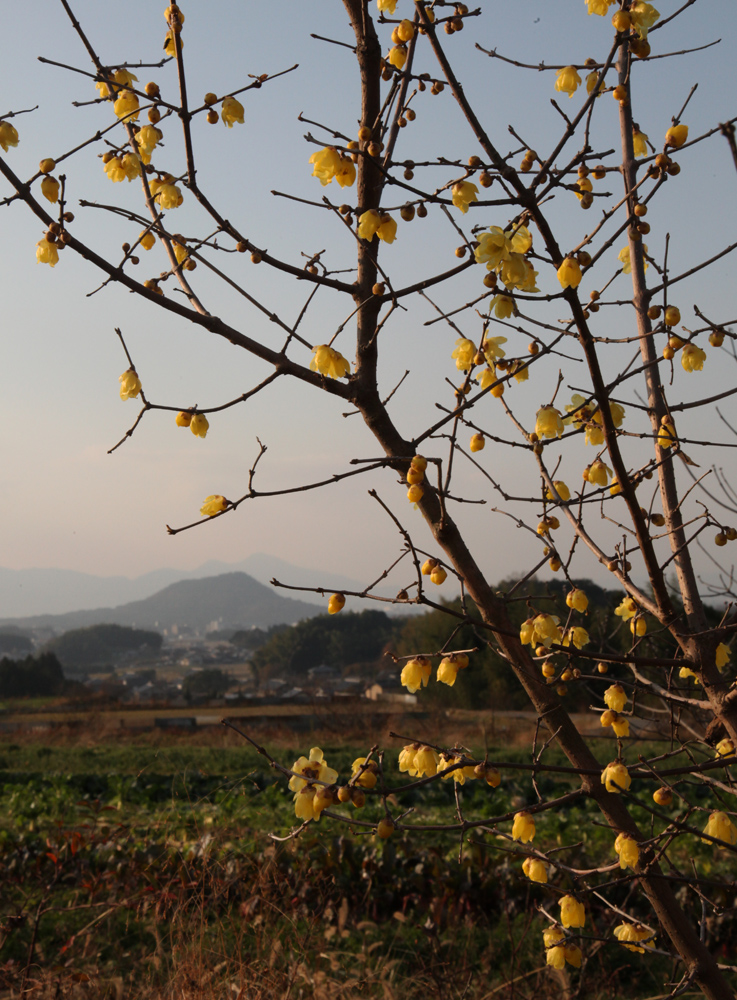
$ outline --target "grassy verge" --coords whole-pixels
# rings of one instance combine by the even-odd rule
[[[499,815],[537,801],[528,775],[509,771],[497,789],[468,781],[456,802],[450,780],[389,798],[389,806],[408,828],[384,843],[367,828],[323,819],[292,838],[297,823],[286,782],[254,750],[226,739],[210,747],[157,737],[157,743],[40,745],[32,742],[0,744],[0,995],[73,996],[157,998],[355,998],[460,998],[585,996],[621,998],[655,994],[675,970],[667,955],[634,955],[608,940],[616,919],[588,893],[582,970],[559,973],[546,967],[541,931],[548,923],[540,908],[557,918],[559,895],[576,887],[569,873],[553,872],[550,886],[532,884],[521,874],[520,847],[507,838],[512,823],[471,832],[461,847],[457,833],[422,832],[412,827],[453,823],[458,806],[467,819]],[[539,818],[535,845],[567,848],[559,855],[569,867],[581,869],[613,864],[612,835],[584,799]],[[697,863],[702,874],[722,871],[726,860],[691,836],[675,843],[670,857],[675,866]],[[345,781],[355,756],[367,750],[338,745],[333,734],[325,734],[324,755]],[[725,955],[734,947],[737,931],[728,910],[714,936]],[[376,822],[383,812],[371,797],[362,811],[336,806],[335,813]],[[607,889],[607,898],[630,913],[630,878]],[[543,798],[571,788],[569,779],[544,776],[537,783]],[[284,740],[276,755],[287,766],[310,746]],[[384,757],[390,783],[402,785],[394,750]],[[503,749],[504,759],[529,760],[529,752]],[[645,830],[651,822],[643,794],[639,818]],[[619,878],[618,869],[601,873],[600,883]]]

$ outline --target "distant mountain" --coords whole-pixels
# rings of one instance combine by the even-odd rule
[[[305,602],[282,597],[271,588],[267,588],[245,573],[236,572],[195,580],[183,580],[172,584],[147,598],[118,606],[57,614],[48,614],[0,619],[0,626],[10,624],[25,628],[51,628],[58,632],[103,623],[171,631],[173,626],[186,626],[200,632],[214,626],[227,630],[242,627],[290,624],[319,613],[319,608]]]
[[[0,614],[5,622],[33,616],[59,615],[84,609],[109,608],[145,599],[178,581],[200,579],[242,571],[266,586],[274,576],[283,584],[312,587],[319,586],[337,590],[360,591],[365,584],[341,575],[314,568],[296,566],[276,557],[256,552],[244,560],[231,564],[213,559],[192,570],[164,568],[132,578],[121,576],[104,577],[65,569],[41,568],[14,570],[0,567]],[[292,592],[300,601],[325,607],[325,598],[319,594]],[[361,610],[367,605],[356,599],[348,598],[348,610]],[[376,589],[381,596],[392,596],[398,588],[385,585]],[[275,591],[282,596],[290,594],[288,590]],[[401,614],[407,614],[410,609],[400,607]],[[390,606],[383,606],[390,614],[394,609]]]

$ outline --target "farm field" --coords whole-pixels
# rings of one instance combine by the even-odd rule
[[[405,828],[384,842],[372,833],[384,810],[370,794],[363,809],[340,805],[330,810],[347,821],[322,818],[291,838],[298,825],[286,779],[236,733],[213,725],[191,734],[123,731],[92,726],[43,736],[31,732],[0,738],[0,997],[219,998],[444,998],[474,1000],[501,998],[658,996],[657,985],[677,970],[665,947],[645,956],[628,952],[611,939],[611,916],[592,899],[582,943],[583,968],[560,972],[546,966],[541,931],[550,924],[540,908],[557,917],[557,897],[572,886],[569,873],[551,873],[551,886],[533,884],[520,871],[525,850],[510,839],[511,821],[469,831],[461,849],[457,832],[422,829],[456,823],[456,809],[467,819],[503,816],[537,800],[528,772],[504,770],[497,789],[469,779],[455,794],[452,781],[435,782],[404,795],[390,793],[387,804]],[[586,801],[579,798],[541,816],[535,843],[572,846],[563,857],[570,868],[604,867],[601,884],[619,876],[610,836]],[[355,756],[365,756],[370,745],[361,729],[291,734],[284,722],[274,721],[256,737],[286,768],[317,744],[345,783]],[[477,719],[453,723],[476,755],[495,761],[530,762],[530,748],[515,747],[513,733],[485,749]],[[703,877],[729,863],[695,837],[679,840],[672,864],[698,864]],[[711,931],[727,961],[737,941],[734,912],[726,909]],[[410,780],[396,768],[401,741],[385,740],[384,771],[389,788],[400,788]],[[541,796],[562,795],[573,786],[569,776],[545,774],[536,779]],[[633,882],[624,881],[613,897],[627,909]],[[432,731],[427,721],[404,719],[413,736]],[[643,791],[639,822],[654,823]],[[612,748],[601,743],[604,764]],[[642,744],[643,755],[657,750]]]

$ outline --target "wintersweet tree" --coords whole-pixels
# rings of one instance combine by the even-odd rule
[[[458,648],[453,637],[467,624],[505,660],[549,737],[534,753],[528,807],[496,815],[493,795],[506,769],[498,759],[436,744],[431,733],[414,734],[399,756],[406,785],[387,772],[375,747],[341,778],[316,747],[284,771],[303,825],[322,819],[375,829],[381,839],[414,829],[386,798],[437,780],[486,782],[490,804],[484,816],[457,814],[444,829],[493,831],[517,853],[521,874],[543,886],[540,946],[552,967],[580,966],[593,937],[634,952],[672,955],[678,962],[673,996],[696,984],[708,998],[732,998],[731,965],[718,962],[710,913],[732,903],[731,886],[681,862],[699,841],[729,859],[737,850],[731,764],[737,742],[737,700],[729,659],[736,618],[713,605],[736,591],[722,548],[734,539],[735,490],[720,458],[734,444],[734,420],[716,408],[734,399],[735,336],[724,278],[733,246],[724,235],[737,161],[730,113],[711,118],[683,67],[721,33],[712,7],[691,0],[664,16],[645,0],[571,0],[556,5],[567,26],[544,64],[494,48],[495,19],[520,17],[517,9],[485,13],[448,0],[348,0],[330,5],[331,36],[315,35],[339,100],[323,115],[294,68],[280,65],[278,42],[229,94],[220,92],[218,60],[206,68],[214,91],[194,95],[186,40],[205,13],[171,4],[162,15],[145,10],[146,31],[165,33],[165,60],[146,63],[136,51],[113,63],[65,0],[60,1],[90,62],[81,69],[73,53],[61,65],[83,79],[87,95],[73,115],[95,115],[87,137],[68,149],[41,149],[38,170],[19,169],[26,111],[19,103],[0,121],[7,208],[24,202],[41,227],[35,255],[60,281],[71,254],[151,307],[258,358],[248,391],[205,408],[167,395],[146,374],[147,338],[115,319],[125,362],[119,397],[141,405],[118,445],[131,446],[157,416],[203,439],[224,412],[269,394],[275,408],[289,405],[290,384],[333,397],[335,422],[352,428],[352,456],[332,476],[274,491],[259,487],[266,445],[260,445],[238,496],[212,490],[196,519],[168,531],[201,530],[277,492],[300,504],[305,492],[359,477],[397,534],[396,550],[384,552],[376,578],[351,597],[447,610],[447,639],[440,649],[417,650],[396,665],[404,686],[420,695],[429,683],[453,684],[476,650]],[[566,845],[536,841],[536,821],[575,800],[610,829],[611,853],[582,870],[566,865]],[[301,88],[307,133],[298,149],[248,130],[249,109],[278,86]],[[275,192],[272,226],[256,232],[251,221],[265,194],[249,183],[249,160],[266,152],[287,161],[297,192]],[[580,582],[593,569],[621,592],[619,631],[594,637],[586,627],[588,598]],[[567,692],[586,684],[604,732],[612,732],[610,761],[602,761],[566,711]],[[515,585],[502,593],[491,585],[501,575],[487,555],[500,535],[514,528],[520,542]],[[671,735],[667,751],[644,759],[627,737],[645,720]],[[567,581],[565,606],[559,608],[530,588],[534,574],[548,570]],[[102,214],[123,245],[117,258],[98,248],[83,219]],[[85,193],[91,164],[115,186],[103,202]],[[317,525],[331,545],[361,529],[357,523]],[[566,784],[552,797],[540,794],[535,778],[541,772]],[[372,798],[383,806],[379,822],[348,812]],[[443,605],[437,588],[452,582],[461,604]],[[556,744],[569,764],[551,767],[543,753]],[[335,592],[326,609],[339,614],[348,595]],[[376,587],[389,577],[398,595],[387,599]]]

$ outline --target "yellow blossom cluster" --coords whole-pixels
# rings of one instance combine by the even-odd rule
[[[318,178],[324,187],[335,179],[341,188],[352,186],[355,182],[356,174],[355,166],[350,157],[339,153],[334,147],[326,147],[321,150],[312,154],[309,160],[314,166],[312,175]]]
[[[521,225],[513,229],[505,230],[495,226],[477,236],[478,245],[473,252],[477,263],[486,263],[487,271],[496,273],[509,291],[515,289],[525,293],[535,293],[539,291],[536,284],[537,273],[525,255],[532,248],[532,235],[527,227]],[[509,309],[507,316],[511,314],[512,304],[509,296],[497,296],[494,300],[496,316],[501,318],[495,307],[500,304]],[[500,298],[506,299],[506,303],[497,303]]]
[[[415,455],[411,461],[410,467],[406,475],[406,481],[409,486],[407,497],[411,503],[418,503],[424,494],[424,488],[422,484],[425,478],[425,472],[427,465],[427,460],[421,455]],[[439,585],[444,581],[447,575],[442,567],[434,560],[427,560],[422,569],[423,575],[429,575],[432,581]]]
[[[582,928],[585,924],[585,909],[584,904],[571,895],[566,895],[561,898],[559,902],[561,913],[561,917],[560,921],[564,928]]]
[[[577,430],[585,429],[585,443],[600,447],[604,442],[604,417],[602,411],[594,401],[588,401],[578,393],[574,393],[571,398],[571,403],[565,406],[565,410],[569,415],[562,420],[565,425],[573,425]],[[619,428],[624,420],[625,412],[624,408],[621,404],[611,401],[607,401],[610,417],[615,428]],[[606,476],[603,482],[598,485],[606,485]]]
[[[559,617],[548,614],[542,613],[534,617],[526,620],[522,625],[520,631],[520,640],[522,644],[529,644],[535,647],[539,645],[549,648],[554,643],[560,644],[562,640],[562,634],[559,625]]]
[[[310,750],[309,759],[301,755],[291,768],[293,774],[289,781],[289,789],[295,793],[294,800],[296,817],[304,821],[319,820],[321,812],[334,801],[332,793],[327,787],[337,782],[338,772],[328,766],[322,751],[318,746]],[[320,781],[320,785],[313,784]]]
[[[389,213],[381,213],[377,210],[371,209],[365,212],[359,217],[357,233],[359,237],[370,242],[375,235],[381,240],[389,244],[393,243],[396,237],[397,225],[396,221]]]
[[[430,747],[417,743],[403,747],[399,755],[399,772],[406,772],[412,777],[434,776],[437,772],[439,760],[439,754]]]
[[[553,926],[543,931],[543,938],[546,951],[546,964],[559,971],[563,969],[566,963],[576,968],[581,968],[582,954],[580,948],[575,945],[563,944],[565,936],[560,927]]]
[[[457,783],[463,785],[467,779],[473,780],[479,776],[476,774],[474,765],[468,765],[461,767],[456,766],[452,771],[446,770],[453,766],[461,764],[464,758],[461,756],[448,753],[441,753],[439,757],[438,772],[444,780],[451,778]]]

